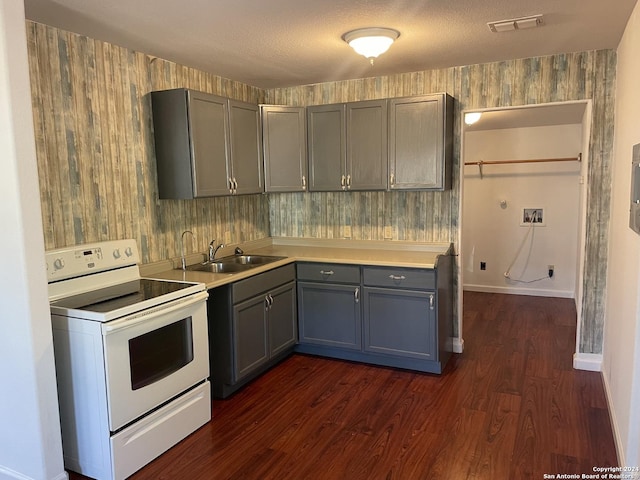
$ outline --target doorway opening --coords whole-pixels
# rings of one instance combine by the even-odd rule
[[[574,299],[577,313],[577,340],[580,336],[585,258],[587,182],[591,120],[591,101],[579,101],[489,109],[472,110],[480,118],[471,124],[463,123],[461,134],[460,191],[460,227],[457,248],[459,255],[458,300],[458,338],[454,340],[454,349],[461,352],[463,348],[463,291],[489,292]]]

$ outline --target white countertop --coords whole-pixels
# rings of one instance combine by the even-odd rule
[[[180,263],[176,259],[140,266],[142,276],[169,280],[205,283],[208,289],[214,288],[252,276],[296,261],[319,262],[380,266],[418,268],[435,268],[437,256],[446,253],[451,245],[444,243],[423,243],[388,241],[365,241],[292,238],[270,238],[239,245],[246,255],[259,255],[282,256],[287,258],[267,264],[255,267],[246,271],[230,273],[214,273],[174,269]],[[194,263],[203,259],[202,254],[188,256],[188,263]],[[235,244],[223,250],[223,256],[232,254]]]

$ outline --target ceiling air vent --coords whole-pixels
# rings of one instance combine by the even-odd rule
[[[512,19],[489,22],[487,24],[490,30],[495,33],[509,31],[531,28],[537,27],[543,24],[543,15],[541,14],[523,17]]]

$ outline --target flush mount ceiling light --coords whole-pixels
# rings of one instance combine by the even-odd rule
[[[465,114],[464,119],[465,124],[470,125],[472,125],[478,121],[481,117],[482,113],[480,112],[470,112]]]
[[[523,17],[512,19],[496,21],[487,23],[487,25],[492,32],[496,33],[508,31],[518,30],[537,27],[543,25],[543,15],[541,14]]]
[[[387,51],[393,42],[399,37],[400,33],[395,30],[387,28],[376,28],[364,28],[351,31],[344,34],[341,38],[348,44],[358,53],[370,60],[372,66],[375,58]]]

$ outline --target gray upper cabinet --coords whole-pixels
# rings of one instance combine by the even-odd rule
[[[160,199],[189,199],[201,197],[263,192],[259,111],[258,106],[188,89],[174,89],[151,92],[159,194]]]
[[[227,159],[227,163],[231,168],[227,167],[227,171],[232,170],[229,178],[232,194],[247,194],[260,193],[264,191],[262,171],[262,156],[260,110],[256,105],[228,99],[229,109],[230,155]]]
[[[308,171],[307,172],[306,112],[304,107],[261,105],[262,131],[262,141],[264,161],[265,192],[296,192],[305,191],[307,187]]]
[[[387,100],[376,100],[341,104],[313,106],[307,108],[309,131],[308,138],[310,181],[309,190],[316,191],[372,190],[383,190],[387,188]]]
[[[389,190],[444,190],[451,188],[451,172],[453,137],[453,98],[446,94],[434,94],[421,96],[389,99]]]
[[[307,108],[308,122],[309,182],[309,191],[342,191],[346,186],[346,178],[345,173],[346,163],[345,104],[313,106]]]
[[[347,142],[346,185],[348,190],[385,190],[387,186],[387,100],[381,100],[347,103]]]

